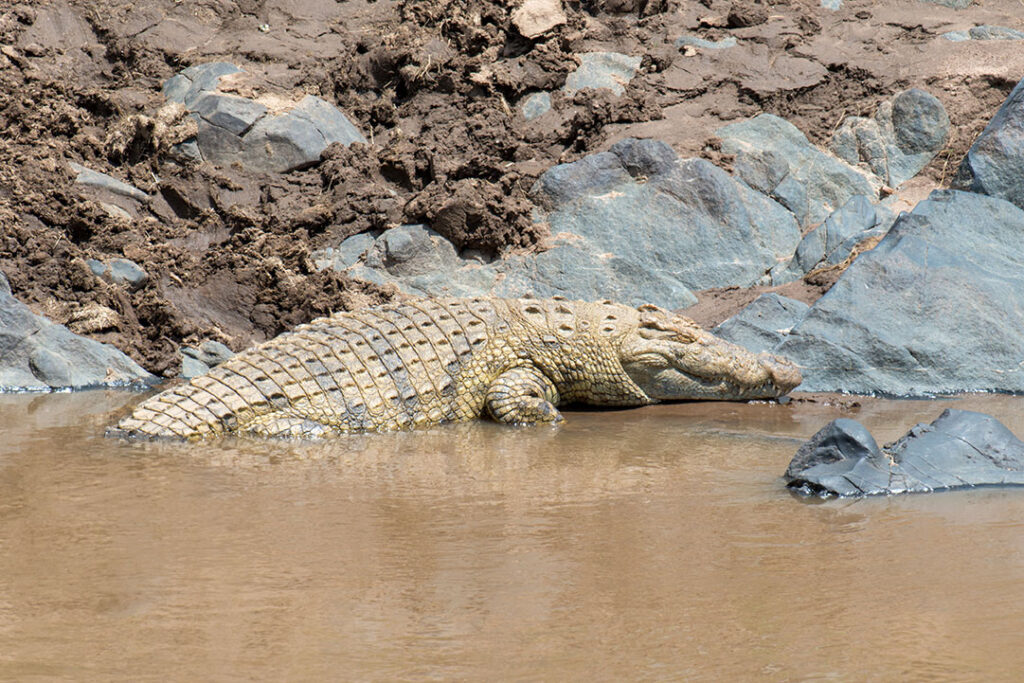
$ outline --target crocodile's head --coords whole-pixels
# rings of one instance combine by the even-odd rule
[[[628,375],[652,400],[741,400],[778,397],[785,394],[801,383],[800,369],[787,360],[764,353],[757,354],[712,335],[692,321],[654,306],[646,305],[638,308],[638,326],[623,337],[621,345],[621,362]]]

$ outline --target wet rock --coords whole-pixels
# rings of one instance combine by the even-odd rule
[[[611,90],[617,95],[624,93],[624,87],[635,75],[641,64],[641,58],[613,52],[592,52],[578,55],[581,65],[567,76],[563,90],[570,94],[586,88],[606,88]]]
[[[928,492],[968,487],[996,485],[1024,485],[1024,443],[994,417],[980,413],[947,408],[933,423],[916,425],[895,443],[879,448],[870,434],[860,423],[847,419],[836,420],[822,429],[800,448],[784,474],[788,487],[805,494],[851,497],[873,495]]]
[[[32,313],[28,308],[13,297],[6,278],[0,273],[0,391],[48,391],[56,389],[80,389],[98,387],[120,387],[151,382],[154,378],[121,352],[109,346],[74,334],[64,327]]]
[[[237,162],[252,170],[267,172],[285,172],[306,167],[318,162],[322,151],[330,144],[337,142],[346,145],[367,141],[345,115],[332,105],[312,95],[307,95],[287,109],[272,113],[264,103],[218,91],[221,77],[242,72],[232,64],[214,63],[190,67],[166,82],[163,91],[168,100],[183,103],[198,121],[198,132],[196,138],[175,146],[176,153],[185,158],[225,165]]]
[[[888,185],[896,187],[920,172],[945,145],[950,131],[949,119],[941,102],[929,93],[918,89],[910,89],[900,93],[891,100],[882,103],[873,117],[847,117],[830,142],[830,147],[837,156],[853,165],[863,162]]]
[[[810,307],[805,303],[773,293],[767,293],[760,296],[738,313],[713,329],[714,334],[722,338],[740,345],[754,352],[768,351],[774,348],[782,341],[792,328],[800,322]]]
[[[88,168],[74,162],[68,162],[69,167],[77,174],[75,182],[79,184],[104,190],[141,202],[149,201],[149,195],[143,191],[131,185],[103,173]]]
[[[133,261],[122,258],[112,258],[104,262],[94,259],[88,259],[86,263],[90,269],[96,276],[115,283],[124,285],[133,291],[137,290],[144,286],[148,280],[148,276],[144,269]]]
[[[952,31],[941,34],[945,39],[956,42],[971,40],[1024,40],[1024,32],[1007,27],[986,25],[972,27],[968,30]]]
[[[1024,254],[1005,245],[1017,243],[1024,232],[1024,211],[1004,200],[971,193],[948,190],[935,192],[908,214],[901,215],[881,242],[872,250],[860,255],[774,351],[795,361],[803,370],[802,390],[915,396],[972,391],[1024,391],[1024,334]]]
[[[953,182],[953,187],[1005,199],[1024,209],[1024,78],[1016,86],[978,138],[971,147],[958,170]]]
[[[731,36],[718,41],[713,41],[690,35],[683,35],[676,39],[675,46],[678,48],[689,46],[705,49],[723,49],[733,47],[737,45],[737,39]]]
[[[526,0],[519,7],[512,12],[511,17],[512,22],[521,35],[527,38],[533,38],[541,35],[560,25],[566,24],[567,20],[560,0]]]
[[[762,114],[752,119],[722,127],[716,133],[722,139],[722,152],[736,155],[735,173],[749,186],[772,197],[794,214],[801,225],[809,226],[824,220],[835,210],[857,195],[876,197],[881,184],[878,178],[852,166],[814,147],[797,128],[783,119],[769,114]]]
[[[525,98],[521,106],[521,110],[524,116],[528,121],[539,117],[548,112],[552,108],[550,94],[546,92],[534,93]]]

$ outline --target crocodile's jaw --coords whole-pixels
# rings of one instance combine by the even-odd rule
[[[633,381],[652,399],[662,401],[697,399],[702,400],[743,400],[773,398],[784,395],[799,385],[802,379],[799,369],[787,360],[764,353],[755,354],[739,346],[721,339],[704,330],[688,319],[653,307],[641,307],[641,326],[623,340],[620,350],[621,365]]]

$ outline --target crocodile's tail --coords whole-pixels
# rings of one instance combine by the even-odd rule
[[[114,427],[107,428],[106,436],[126,438],[192,440],[230,431],[237,423],[239,410],[244,408],[241,397],[236,396],[234,402],[224,391],[225,387],[207,377],[194,378],[190,383],[173,388],[144,401]]]

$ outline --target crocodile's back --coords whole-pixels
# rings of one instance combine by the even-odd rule
[[[119,423],[113,434],[137,437],[199,438],[218,433],[249,433],[258,435],[317,437],[329,432],[380,431],[469,419],[480,416],[490,380],[507,364],[502,358],[514,352],[508,342],[509,325],[499,312],[500,302],[488,299],[442,299],[415,301],[322,318],[241,353],[203,375],[145,401]]]

